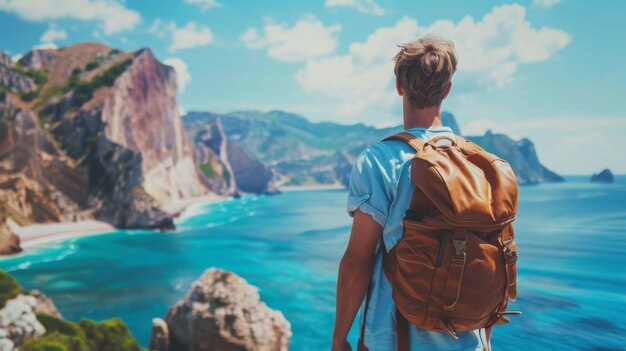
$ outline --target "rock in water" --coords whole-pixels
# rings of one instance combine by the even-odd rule
[[[591,182],[611,183],[614,182],[614,176],[610,169],[605,169],[600,172],[601,173],[593,174],[591,178]]]
[[[153,333],[150,346],[158,351],[223,351],[229,350],[256,351],[288,351],[291,334],[291,326],[281,312],[270,309],[259,298],[258,289],[250,285],[243,279],[232,272],[211,268],[206,271],[192,286],[191,290],[185,298],[169,309],[164,324],[157,320],[153,321]],[[169,333],[169,341],[163,340]]]

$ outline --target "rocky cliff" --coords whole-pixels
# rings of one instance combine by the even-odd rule
[[[215,269],[209,269],[195,282],[186,297],[170,308],[164,320],[154,319],[150,349],[157,351],[226,351],[230,350],[253,351],[288,351],[291,334],[290,324],[280,312],[272,310],[260,301],[257,289],[232,272]]]
[[[208,113],[193,117],[184,118],[186,128],[194,143],[194,150],[195,160],[199,167],[203,176],[202,178],[207,186],[218,194],[237,195],[241,192],[263,194],[274,194],[278,192],[274,182],[272,171],[263,163],[253,156],[243,144],[226,135],[223,122],[229,123],[229,120],[224,120],[220,115]]]
[[[194,163],[192,144],[185,133],[176,102],[176,77],[174,69],[159,62],[148,48],[126,53],[93,42],[53,50],[33,50],[16,63],[2,58],[0,81],[9,83],[0,86],[0,170],[0,193],[12,198],[7,214],[21,224],[40,222],[94,218],[109,222],[118,227],[173,228],[172,214],[166,212],[166,206],[183,199],[209,192]],[[28,87],[24,82],[32,82],[36,88]]]

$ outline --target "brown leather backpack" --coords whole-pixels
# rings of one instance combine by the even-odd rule
[[[516,215],[518,195],[518,187],[515,175],[507,162],[458,135],[449,146],[436,146],[441,137],[426,142],[408,133],[403,132],[386,138],[400,140],[409,144],[416,152],[411,164],[411,179],[415,187],[409,208],[403,221],[403,237],[384,257],[384,271],[393,288],[392,296],[397,308],[398,336],[398,351],[409,351],[407,321],[424,330],[445,332],[457,340],[457,333],[485,328],[489,336],[492,326],[508,322],[507,314],[519,314],[519,312],[505,312],[508,301],[516,299],[516,250],[512,223]]]

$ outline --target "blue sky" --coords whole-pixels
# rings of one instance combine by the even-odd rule
[[[281,109],[302,114],[312,120],[389,126],[401,123],[400,99],[393,94],[392,58],[398,44],[428,33],[445,36],[455,41],[459,58],[459,69],[453,80],[453,91],[442,107],[454,113],[466,134],[480,134],[489,129],[519,138],[528,137],[536,143],[540,158],[548,167],[565,174],[589,174],[607,166],[619,173],[626,173],[626,61],[626,1],[532,0],[515,2],[467,1],[316,0],[296,1],[171,0],[167,1],[61,0],[0,0],[0,49],[15,56],[25,53],[34,47],[61,47],[84,41],[97,41],[127,51],[149,46],[161,60],[176,67],[179,77],[179,103],[183,111],[200,110],[223,112],[246,109],[270,110]]]

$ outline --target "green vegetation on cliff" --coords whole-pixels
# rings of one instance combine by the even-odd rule
[[[77,75],[72,75],[64,89],[64,91],[74,90],[74,95],[72,103],[72,108],[79,108],[93,97],[93,93],[99,88],[106,86],[112,86],[118,76],[122,74],[132,63],[132,58],[127,59],[116,63],[103,72],[97,75],[91,81],[84,81],[79,79]],[[89,69],[89,63],[84,70],[88,71],[94,68]]]
[[[26,351],[142,351],[141,347],[131,334],[127,326],[122,320],[117,318],[100,322],[84,319],[77,323],[63,320],[47,314],[39,313],[36,317],[46,330],[46,334],[42,337],[28,338],[20,349]],[[4,271],[0,270],[0,307],[4,307],[7,300],[14,298],[24,292],[14,277]]]
[[[114,319],[98,322],[85,319],[77,323],[67,321],[45,314],[38,314],[37,318],[46,329],[46,333],[43,337],[30,339],[25,342],[23,349],[25,351],[138,351],[142,350],[137,341],[133,338],[124,322],[120,319]]]
[[[14,277],[4,271],[0,270],[0,307],[3,307],[7,301],[13,298],[23,292],[21,287]]]

